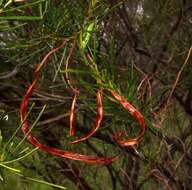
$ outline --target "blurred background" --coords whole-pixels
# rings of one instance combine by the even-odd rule
[[[56,189],[83,190],[148,190],[153,189],[180,190],[190,190],[192,186],[192,55],[192,2],[188,0],[121,0],[28,0],[18,1],[0,0],[0,7],[0,166],[0,190],[22,189],[27,190],[51,190]],[[38,84],[34,90],[30,100],[27,119],[32,126],[36,122],[31,132],[44,144],[66,150],[94,156],[108,156],[120,155],[119,159],[108,165],[92,165],[72,160],[55,157],[40,150],[36,150],[27,141],[22,133],[19,112],[20,105],[28,87],[34,79],[34,71],[36,67],[43,59],[45,55],[64,41],[66,45],[51,56],[41,70]],[[114,141],[113,136],[118,129],[123,131],[122,139],[128,139],[137,136],[140,126],[130,114],[112,97],[106,88],[112,88],[125,98],[143,114],[147,127],[147,131],[141,143],[132,147],[121,147]],[[103,101],[104,117],[100,128],[95,135],[88,140],[75,145],[69,145],[68,142],[86,134],[94,127],[97,111],[96,93],[98,88],[103,88]],[[71,105],[74,94],[66,77],[67,73],[73,87],[80,91],[76,104],[75,123],[75,137],[69,137],[69,118]],[[94,60],[94,64],[87,63],[82,53],[82,48],[90,52]],[[47,108],[40,115],[43,105]],[[68,73],[65,67],[68,63]]]

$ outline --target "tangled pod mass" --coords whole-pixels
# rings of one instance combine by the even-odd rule
[[[28,142],[34,146],[39,148],[41,150],[51,154],[55,156],[81,161],[92,164],[108,164],[118,159],[120,156],[106,157],[97,157],[75,153],[77,152],[66,151],[56,148],[48,146],[39,142],[37,138],[33,135],[30,129],[30,126],[28,122],[26,117],[30,99],[32,95],[34,89],[38,82],[40,71],[51,55],[63,47],[65,43],[61,43],[63,44],[58,47],[53,49],[48,53],[46,54],[41,63],[38,64],[34,72],[34,80],[28,88],[24,97],[21,103],[20,110],[20,116],[22,124],[22,132],[26,135]],[[145,134],[146,128],[144,118],[140,112],[123,97],[115,91],[111,89],[98,89],[97,94],[97,114],[94,127],[88,134],[73,141],[69,142],[69,144],[76,144],[86,140],[93,136],[97,131],[101,125],[104,113],[103,110],[103,97],[102,95],[104,90],[108,91],[138,122],[140,126],[140,131],[137,137],[131,139],[125,140],[121,140],[122,132],[117,132],[114,136],[115,141],[122,146],[132,146],[138,144],[143,138]],[[74,122],[75,106],[77,99],[77,95],[76,91],[71,105],[70,118],[70,136],[74,136],[75,134]]]

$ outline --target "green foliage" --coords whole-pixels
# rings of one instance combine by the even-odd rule
[[[136,189],[140,190],[151,189],[186,189],[191,187],[191,146],[192,138],[191,134],[192,100],[191,76],[192,76],[190,47],[192,43],[191,32],[191,0],[165,1],[144,0],[116,1],[94,0],[36,0],[24,1],[0,0],[0,178],[2,189],[24,189],[28,190],[41,189],[82,189]],[[99,156],[120,155],[120,159],[110,165],[103,166],[97,165],[93,166],[66,159],[57,158],[31,147],[22,132],[19,116],[19,106],[28,86],[34,78],[34,70],[48,52],[65,41],[64,46],[47,61],[40,72],[40,78],[31,98],[27,118],[30,124],[32,132],[42,143],[65,150],[78,152],[83,154]],[[143,115],[148,128],[143,141],[138,146],[128,147],[119,147],[113,138],[114,134],[121,129],[124,133],[122,140],[137,136],[140,128],[137,122],[111,95],[107,89],[115,90],[137,108]],[[96,91],[103,88],[103,96],[104,118],[100,128],[96,134],[87,141],[76,145],[70,145],[68,142],[88,133],[94,126],[97,114]],[[75,137],[69,137],[69,118],[73,92],[73,88],[79,90],[75,115]]]
[[[15,175],[21,177],[25,180],[34,182],[42,184],[44,184],[44,186],[56,187],[60,189],[66,189],[65,187],[58,185],[50,183],[40,179],[27,176],[23,173],[25,172],[20,169],[16,169],[18,168],[14,166],[17,165],[19,166],[17,167],[21,167],[18,163],[24,160],[38,150],[38,148],[31,149],[22,145],[26,137],[25,135],[19,142],[17,142],[17,138],[18,132],[21,128],[21,124],[9,139],[8,142],[4,142],[3,139],[2,135],[0,130],[0,178],[1,182],[5,189],[9,189],[11,187],[9,183],[9,185],[6,185],[7,181],[7,175],[11,175],[8,173],[12,173],[12,175]],[[45,109],[45,105],[36,119],[36,121],[31,125],[33,126],[29,129],[31,130],[34,128],[41,116]],[[34,105],[32,104],[27,115],[31,112]],[[5,118],[9,118],[2,115],[1,120]],[[43,188],[43,186],[39,186],[39,188]],[[2,110],[3,115],[4,114],[4,110]],[[10,178],[9,182],[12,181],[14,183]],[[20,185],[18,185],[19,189]],[[35,187],[36,186],[32,187],[35,188]]]

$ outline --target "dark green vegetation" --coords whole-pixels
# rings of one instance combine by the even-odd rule
[[[61,188],[87,190],[150,190],[155,189],[184,190],[190,190],[192,186],[192,57],[192,4],[190,0],[125,0],[34,0],[18,1],[0,0],[0,190],[22,189],[31,190],[49,190]],[[114,132],[121,129],[128,134],[122,138],[126,139],[136,136],[139,130],[139,125],[126,110],[116,102],[106,90],[103,95],[104,117],[101,127],[94,137],[85,142],[69,146],[68,141],[76,138],[69,137],[69,113],[73,95],[65,76],[66,72],[65,68],[68,57],[70,58],[68,73],[73,85],[81,91],[76,104],[75,128],[76,136],[81,136],[87,133],[94,125],[96,114],[96,90],[101,87],[110,87],[117,91],[142,112],[145,118],[148,129],[143,141],[137,146],[125,148],[117,145],[113,139]],[[33,127],[32,131],[42,143],[67,150],[72,150],[83,154],[109,156],[120,154],[120,159],[109,165],[91,165],[67,159],[58,158],[35,149],[26,140],[21,130],[19,111],[20,104],[27,88],[33,79],[33,72],[36,66],[50,50],[62,43],[66,41],[65,46],[52,56],[42,70],[39,83],[35,90],[31,99],[28,120]],[[82,49],[91,52],[95,64],[89,65],[83,56]],[[73,54],[69,56],[70,51],[74,44]],[[39,115],[44,105],[46,105],[46,109]],[[41,117],[34,125],[35,120],[40,116]]]

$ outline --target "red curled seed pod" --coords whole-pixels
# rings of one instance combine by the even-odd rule
[[[121,96],[116,92],[112,90],[109,90],[116,100],[119,101],[122,106],[139,122],[141,128],[138,136],[134,138],[127,140],[121,140],[122,132],[117,132],[114,137],[114,138],[119,145],[124,146],[131,146],[139,143],[143,138],[146,131],[146,127],[143,115],[133,106],[123,97]]]
[[[99,90],[97,93],[97,115],[96,119],[95,126],[88,134],[78,139],[68,143],[72,144],[76,144],[83,141],[87,140],[89,138],[94,135],[99,128],[101,124],[103,117],[103,112],[102,97],[102,90]]]
[[[80,93],[79,90],[78,90],[73,86],[71,81],[69,77],[68,70],[70,60],[74,50],[76,44],[76,40],[74,40],[72,47],[71,47],[68,55],[66,60],[65,69],[66,73],[65,71],[65,79],[67,83],[71,89],[74,94],[75,94],[73,98],[73,100],[71,106],[70,114],[70,118],[69,122],[70,128],[69,134],[71,137],[75,135],[74,124],[75,111],[75,107],[77,99],[77,95]]]
[[[113,90],[108,89],[115,98],[117,100],[118,100],[123,107],[130,112],[133,117],[138,120],[139,123],[141,127],[141,129],[138,136],[135,138],[123,141],[120,139],[122,135],[122,132],[117,132],[114,137],[114,138],[119,145],[124,146],[129,146],[137,144],[143,139],[146,130],[146,126],[145,123],[144,118],[140,112],[133,106],[124,98],[118,94],[118,93]],[[87,56],[88,60],[93,63],[95,64],[90,54],[88,52]],[[88,136],[90,137],[92,134]],[[94,132],[94,129],[93,130]]]
[[[29,87],[21,103],[20,108],[20,115],[22,126],[22,130],[26,137],[29,143],[36,147],[37,147],[41,150],[51,154],[55,156],[76,160],[91,164],[108,164],[115,160],[116,160],[120,157],[117,156],[109,157],[108,158],[104,157],[96,157],[84,155],[77,153],[68,151],[64,151],[60,149],[54,148],[43,144],[38,141],[33,135],[30,130],[30,127],[26,118],[27,111],[29,103],[29,100],[36,85],[38,81],[39,76],[39,72],[42,67],[50,56],[60,48],[63,46],[63,45],[56,48],[51,51],[45,56],[43,60],[37,67],[35,71],[35,78],[32,83]]]
[[[25,119],[29,102],[29,99],[32,93],[32,91],[37,81],[34,81],[30,87],[29,88],[21,104],[20,111],[21,120],[22,124],[22,129],[24,133],[27,137],[27,140],[34,146],[39,148],[39,149],[51,154],[55,156],[81,161],[92,164],[108,164],[115,160],[116,160],[119,158],[116,156],[108,158],[102,157],[94,157],[80,154],[73,152],[65,151],[42,144],[34,137],[30,131],[30,127],[28,123]]]

